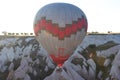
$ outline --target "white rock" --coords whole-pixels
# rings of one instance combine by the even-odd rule
[[[8,70],[9,71],[14,70],[14,66],[13,62],[9,65]]]
[[[27,74],[26,75],[24,78],[24,80],[31,80],[30,76]]]

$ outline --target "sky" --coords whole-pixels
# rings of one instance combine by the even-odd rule
[[[115,32],[120,32],[120,28],[119,30],[120,24],[119,25],[120,17],[120,4],[119,6],[120,0],[0,0],[0,33],[2,33],[4,31],[9,32],[13,32],[17,33],[25,32],[29,33],[34,32],[33,29],[33,24],[35,16],[39,9],[47,4],[57,2],[61,2],[70,3],[79,7],[84,12],[87,17],[88,23],[88,32],[106,32],[110,31]]]

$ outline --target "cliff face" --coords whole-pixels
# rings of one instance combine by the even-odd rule
[[[86,79],[88,80],[101,79],[108,79],[112,78],[120,79],[119,76],[120,68],[119,70],[120,65],[118,65],[120,57],[119,58],[120,49],[120,45],[119,47],[120,41],[120,35],[87,35],[83,41],[74,52],[72,56],[64,63],[62,72],[56,73],[56,66],[47,53],[43,48],[35,39],[33,36],[27,37],[1,37],[0,40],[0,80],[11,79],[9,78],[19,79],[17,78],[28,80],[41,80],[45,79],[46,80],[50,79],[53,80],[53,79],[60,80],[61,76],[62,76],[62,80],[78,80],[78,79],[82,80]],[[102,62],[102,66],[98,64]],[[13,77],[13,74],[17,74],[15,75]],[[99,58],[99,61],[95,61],[98,60]],[[22,69],[24,68],[25,70]]]

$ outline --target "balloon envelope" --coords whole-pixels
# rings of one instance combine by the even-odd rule
[[[87,30],[87,20],[85,15],[83,11],[79,8],[71,4],[65,3],[51,3],[53,4],[49,4],[41,8],[36,15],[34,22],[34,32],[36,36],[36,38],[42,45],[47,51],[49,55],[50,55],[54,62],[58,64],[60,67],[64,62],[64,61],[68,59],[69,57],[84,38],[86,34]]]

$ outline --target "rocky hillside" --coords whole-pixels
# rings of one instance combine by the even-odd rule
[[[24,80],[70,80],[109,80],[116,79],[120,80],[119,74],[120,74],[120,65],[119,59],[120,61],[120,35],[87,35],[83,41],[74,52],[72,56],[65,62],[62,69],[60,71],[56,66],[56,65],[49,56],[42,46],[37,42],[33,36],[23,37],[14,37],[16,36],[10,37],[6,37],[4,36],[0,38],[0,80],[19,80],[17,79]]]

